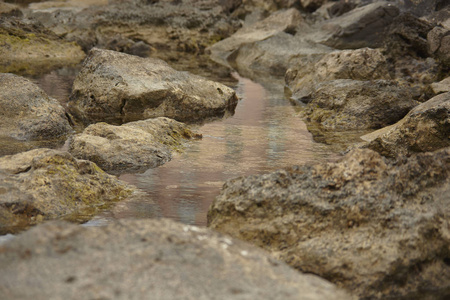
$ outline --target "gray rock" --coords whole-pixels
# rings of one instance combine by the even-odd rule
[[[331,47],[339,49],[354,49],[366,47],[375,48],[381,47],[386,38],[386,34],[389,29],[389,25],[393,22],[394,18],[399,14],[399,8],[392,3],[384,1],[377,1],[377,2],[356,8],[338,17],[318,23],[313,26],[313,30],[309,33],[308,38],[316,42],[319,42]]]
[[[220,234],[206,228],[201,228],[179,224],[165,219],[157,220],[121,221],[106,227],[83,227],[61,222],[52,222],[38,226],[10,241],[0,245],[0,295],[2,299],[86,299],[259,299],[296,299],[300,300],[329,299],[354,299],[330,283],[313,275],[300,273],[271,257],[265,252],[243,242]]]
[[[146,59],[109,50],[102,50],[94,48],[89,53],[87,58],[84,62],[82,68],[74,82],[69,104],[70,111],[77,117],[91,121],[100,121],[107,118],[115,118],[123,122],[128,121],[163,116],[182,121],[196,122],[209,118],[220,117],[233,112],[237,102],[237,98],[233,90],[219,83],[213,82],[197,76],[174,70],[162,60],[150,58]]]
[[[354,150],[338,162],[291,168],[269,174],[235,178],[226,182],[221,193],[214,201],[208,213],[208,223],[211,228],[262,247],[300,271],[316,274],[352,291],[362,299],[445,299],[449,297],[450,271],[448,263],[448,250],[450,246],[449,224],[450,164],[450,147],[437,152],[418,154],[391,164],[377,153],[367,149]]]
[[[299,60],[292,63],[286,73],[285,78],[287,86],[291,89],[293,98],[297,100],[309,99],[319,83],[326,81],[338,79],[370,80],[381,79],[391,79],[386,59],[379,49],[361,48],[363,49],[336,51],[323,56],[320,60]]]
[[[421,104],[410,111],[405,117],[395,124],[361,137],[365,141],[369,142],[368,147],[373,150],[377,151],[386,156],[409,155],[419,152],[433,151],[439,149],[450,146],[450,93],[447,92],[439,95]]]
[[[107,174],[91,162],[83,160],[76,160],[68,152],[46,149],[37,149],[11,156],[0,157],[0,234],[20,231],[29,226],[51,219],[62,219],[78,221],[86,221],[102,207],[113,201],[121,200],[131,194],[133,188],[120,181],[115,177]]]
[[[185,124],[166,118],[149,119],[144,121],[131,122],[121,126],[116,126],[103,123],[98,123],[88,126],[83,133],[72,136],[69,146],[69,152],[77,158],[92,161],[105,171],[116,173],[138,171],[142,171],[159,166],[171,160],[173,151],[181,151],[184,139],[196,138],[202,136],[192,132]]]
[[[208,48],[211,53],[211,58],[227,66],[227,59],[230,54],[241,47],[243,45],[265,40],[282,32],[289,32],[295,30],[298,25],[304,22],[303,18],[297,10],[293,8],[290,9],[278,11],[263,20],[241,28],[230,37],[220,41]]]
[[[407,88],[398,86],[395,82],[383,80],[367,81],[362,81],[343,79],[338,80],[333,80],[324,82],[318,85],[303,113],[308,121],[319,123],[323,129],[330,130],[342,130],[373,129],[385,127],[396,122],[402,118],[413,108],[420,103],[413,100],[411,94]]]
[[[57,138],[66,134],[72,131],[64,109],[56,99],[51,98],[41,89],[29,80],[22,77],[7,73],[0,73],[0,137],[10,137],[19,140],[37,140]]]

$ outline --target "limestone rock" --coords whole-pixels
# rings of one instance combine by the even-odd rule
[[[233,179],[226,182],[220,194],[213,203],[208,213],[208,222],[210,227],[219,231],[250,242],[267,250],[300,271],[316,274],[356,294],[362,299],[444,299],[449,296],[450,278],[450,268],[448,264],[448,250],[450,246],[449,222],[450,166],[450,147],[436,152],[418,154],[391,164],[376,152],[366,149],[353,150],[338,162],[290,168],[263,175],[255,175]]]
[[[450,66],[450,29],[440,26],[436,26],[428,33],[427,37],[430,53],[433,55],[445,65],[448,67]]]
[[[50,139],[59,137],[69,133],[72,129],[65,114],[65,110],[56,99],[51,98],[41,89],[29,80],[19,76],[7,73],[0,73],[0,137],[5,136],[20,140],[35,140]]]
[[[303,18],[297,10],[293,8],[290,9],[278,11],[263,20],[247,26],[245,26],[237,31],[230,37],[216,43],[209,48],[211,52],[211,57],[215,60],[226,65],[228,56],[234,51],[240,48],[242,45],[262,41],[282,32],[286,32],[295,31],[296,27],[303,22]]]
[[[318,83],[336,79],[349,79],[367,81],[365,80],[386,79],[391,79],[386,59],[379,49],[361,48],[363,49],[336,51],[323,56],[320,60],[300,61],[290,65],[286,73],[285,78],[286,83],[291,90],[293,99],[307,102]]]
[[[400,87],[395,82],[383,80],[367,81],[362,81],[343,79],[338,80],[333,80],[324,82],[316,86],[316,90],[311,97],[311,101],[307,106],[303,114],[309,122],[318,122],[325,130],[350,130],[380,128],[393,124],[402,118],[413,108],[419,104],[417,101],[413,100],[408,88]]]
[[[116,126],[103,123],[92,124],[85,129],[83,133],[75,135],[71,140],[69,147],[69,152],[77,158],[82,159],[89,160],[95,163],[105,171],[118,173],[123,172],[142,171],[159,166],[172,159],[172,151],[181,150],[183,139],[188,139],[201,136],[192,132],[185,124],[166,118],[161,117],[156,119],[150,119],[143,121],[131,122],[121,126]]]
[[[450,93],[448,92],[439,95],[419,105],[410,111],[405,117],[395,124],[361,137],[365,141],[369,142],[368,147],[386,156],[409,155],[418,152],[432,151],[450,146]]]
[[[0,295],[4,300],[32,298],[37,300],[53,298],[64,299],[92,299],[96,298],[119,299],[241,299],[284,299],[308,300],[331,299],[335,300],[354,299],[330,283],[313,275],[299,273],[281,262],[277,261],[260,249],[205,228],[184,225],[165,219],[156,220],[130,220],[122,221],[103,227],[83,227],[61,222],[52,222],[38,226],[12,240],[0,246]]]
[[[30,74],[41,73],[47,70],[65,66],[75,65],[81,61],[85,55],[81,48],[77,44],[65,41],[61,39],[53,33],[43,28],[39,23],[32,21],[26,23],[13,18],[0,18],[0,72],[5,73],[12,72],[17,73]]]
[[[233,112],[237,102],[237,98],[233,90],[219,83],[213,82],[197,76],[174,70],[162,60],[150,58],[146,59],[109,50],[101,50],[96,48],[91,50],[74,82],[69,104],[69,108],[74,115],[90,121],[101,121],[102,119],[113,118],[124,122],[134,120],[163,116],[182,121],[196,122],[209,118],[220,117]]]
[[[10,156],[0,157],[0,234],[19,231],[29,226],[51,219],[60,219],[86,221],[100,208],[110,202],[120,200],[131,194],[133,189],[113,176],[107,174],[100,169],[92,162],[76,159],[66,152],[41,148]]]

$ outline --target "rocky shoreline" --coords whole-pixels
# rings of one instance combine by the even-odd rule
[[[444,0],[269,0],[214,0],[0,1],[0,234],[18,234],[14,239],[0,244],[0,299],[96,298],[109,299],[147,298],[150,294],[159,299],[445,299],[450,298],[450,152],[450,5]],[[333,143],[334,135],[349,136],[342,157],[339,161],[290,167],[266,174],[240,177],[227,181],[208,211],[208,228],[189,226],[163,219],[122,221],[103,227],[82,227],[72,223],[84,223],[112,203],[141,197],[141,190],[114,177],[122,173],[140,172],[163,165],[201,135],[198,125],[232,116],[240,102],[234,90],[221,82],[230,83],[232,70],[259,83],[284,81],[286,94],[317,142]],[[73,65],[81,66],[66,103],[56,101],[26,77]],[[359,143],[352,142],[352,136],[359,136]]]

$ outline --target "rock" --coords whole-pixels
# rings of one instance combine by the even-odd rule
[[[12,72],[26,74],[42,73],[51,69],[74,65],[78,63],[84,58],[85,54],[77,44],[64,41],[53,33],[44,29],[40,24],[35,22],[30,24],[11,18],[0,18],[0,72],[5,73]]]
[[[419,105],[409,112],[405,117],[395,124],[361,137],[365,141],[369,142],[368,147],[373,150],[377,151],[386,156],[409,155],[419,152],[435,151],[435,150],[450,146],[450,93],[447,92],[439,95]]]
[[[278,11],[263,20],[241,28],[230,37],[220,41],[208,48],[211,53],[212,58],[222,64],[227,65],[227,58],[232,52],[239,49],[242,45],[265,40],[282,32],[290,32],[295,31],[297,26],[303,22],[303,18],[297,10],[293,8],[290,9]]]
[[[136,43],[142,42],[149,46],[154,56],[163,58],[167,52],[178,51],[189,52],[193,54],[201,54],[206,47],[219,40],[227,37],[239,27],[238,18],[233,18],[228,14],[240,1],[207,0],[203,1],[190,0],[170,1],[149,1],[133,0],[131,1],[109,1],[109,5],[101,6],[93,6],[83,9],[71,7],[31,10],[27,17],[41,21],[48,28],[68,40],[78,42],[87,53],[92,47],[106,48],[118,40],[129,41],[121,45],[122,49],[111,49],[126,52]]]
[[[439,26],[436,26],[428,33],[427,38],[429,46],[430,53],[448,68],[450,65],[450,30],[447,28]]]
[[[382,47],[390,24],[399,13],[399,8],[390,2],[382,1],[377,2],[356,8],[338,17],[318,23],[314,26],[312,31],[308,34],[308,38],[316,42],[319,42],[331,47],[339,49],[354,49],[366,47],[375,48]]]
[[[317,85],[321,82],[337,79],[372,80],[379,79],[391,79],[386,59],[379,49],[361,48],[363,49],[336,51],[325,55],[319,60],[299,61],[295,64],[291,64],[285,75],[285,79],[286,83],[291,90],[293,99],[307,102]]]
[[[428,15],[434,12],[442,9],[449,4],[447,0],[402,0],[400,1],[396,1],[402,10],[405,10],[419,17]]]
[[[38,226],[10,241],[0,245],[0,294],[4,300],[30,298],[39,300],[52,298],[67,299],[92,299],[101,297],[107,299],[293,299],[307,300],[332,299],[354,299],[326,281],[313,275],[300,273],[271,257],[265,252],[241,241],[230,238],[208,229],[184,225],[166,219],[148,220],[125,220],[103,227],[83,227],[61,222],[52,222]],[[27,281],[27,288],[23,288],[23,283]]]
[[[325,81],[317,86],[311,97],[311,101],[305,109],[304,114],[308,121],[320,123],[323,129],[330,130],[356,130],[385,127],[398,121],[419,103],[413,99],[407,88],[398,86],[395,82],[383,80],[367,81],[360,81],[344,79]]]
[[[300,0],[300,3],[303,8],[309,11],[314,11],[320,7],[327,0]]]
[[[445,93],[446,92],[450,92],[450,77],[448,77],[442,80],[442,81],[431,84],[432,89],[435,94]]]
[[[283,77],[290,65],[298,61],[316,61],[332,50],[328,47],[318,44],[313,43],[309,41],[296,38],[286,32],[282,32],[263,40],[245,44],[228,56],[228,61],[232,67],[244,76],[251,78],[267,78],[267,74],[278,77]]]
[[[0,2],[0,17],[22,17],[23,15],[22,11],[21,11],[19,6],[12,4],[8,3]]]
[[[114,201],[120,200],[130,195],[133,189],[113,176],[106,174],[92,162],[76,159],[66,152],[41,148],[10,156],[0,157],[0,234],[13,233],[22,230],[27,227],[51,219],[61,219],[81,221],[87,221],[99,209]]]
[[[103,123],[98,123],[88,126],[83,133],[75,135],[71,140],[69,146],[69,152],[75,157],[81,159],[89,160],[95,163],[104,170],[110,172],[119,172],[142,171],[159,166],[171,160],[172,156],[172,151],[182,149],[183,139],[188,139],[201,136],[192,132],[187,126],[171,119],[165,118],[159,118],[142,121],[133,122],[120,126],[116,126]]]
[[[213,203],[208,213],[208,223],[211,228],[262,247],[300,271],[319,275],[354,293],[362,299],[445,299],[449,296],[450,270],[448,263],[448,249],[450,245],[449,223],[450,165],[450,147],[437,152],[418,154],[391,164],[377,153],[367,149],[354,150],[337,162],[290,168],[263,175],[255,175],[233,179],[226,182],[220,194]]]
[[[0,137],[10,137],[19,140],[34,140],[53,139],[67,134],[72,131],[64,109],[57,100],[51,98],[41,89],[29,80],[16,75],[5,73],[0,73],[0,129],[1,127]]]
[[[134,120],[164,116],[181,121],[197,122],[209,118],[220,117],[233,112],[237,102],[237,98],[233,90],[219,83],[213,82],[197,76],[175,70],[170,67],[162,60],[149,58],[146,59],[108,50],[92,49],[89,53],[77,77],[74,82],[69,104],[70,111],[76,116],[89,121],[100,121],[106,118],[114,118],[123,122]]]

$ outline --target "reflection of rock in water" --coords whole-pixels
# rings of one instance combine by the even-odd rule
[[[284,97],[282,88],[264,87],[244,78],[239,78],[239,83],[236,89],[241,100],[236,109],[235,115],[231,118],[203,125],[199,130],[203,135],[203,140],[192,142],[184,153],[176,155],[172,161],[160,167],[148,170],[143,174],[122,174],[121,179],[137,186],[147,193],[148,200],[131,201],[119,206],[112,215],[107,213],[95,218],[136,218],[160,216],[168,217],[185,223],[202,225],[206,225],[206,213],[212,201],[218,193],[224,181],[234,177],[270,171],[295,164],[302,164],[312,161],[323,161],[335,156],[323,145],[314,143],[304,124],[296,114],[295,110]]]

